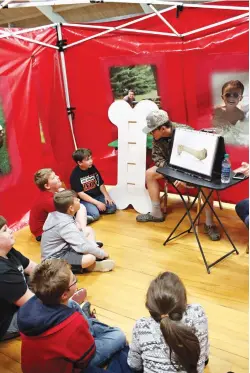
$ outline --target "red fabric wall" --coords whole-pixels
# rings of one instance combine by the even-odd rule
[[[116,127],[110,123],[107,115],[108,109],[113,100],[109,77],[109,67],[139,64],[154,64],[157,68],[157,84],[163,107],[174,122],[187,123],[195,128],[208,127],[212,104],[211,81],[211,73],[219,71],[248,71],[248,18],[181,39],[160,36],[142,35],[122,32],[112,33],[65,50],[65,55],[71,103],[76,109],[74,128],[78,147],[88,147],[92,149],[96,164],[102,173],[106,184],[115,184],[117,175],[117,160],[115,152],[107,144],[118,137]],[[12,165],[11,174],[0,177],[0,213],[8,218],[10,223],[17,221],[28,211],[37,195],[37,191],[33,181],[33,173],[41,167],[53,167],[67,184],[74,164],[71,158],[73,146],[67,115],[62,82],[58,51],[13,38],[0,39],[0,94],[7,125],[8,146]],[[194,9],[185,8],[177,19],[175,10],[164,15],[178,31],[182,33],[237,15],[243,12]],[[63,38],[70,43],[91,35],[97,32],[73,27],[63,27]],[[244,182],[241,186],[233,188],[223,195],[223,200],[235,202],[248,195],[248,183]],[[30,32],[27,36],[55,45],[58,38],[54,29]],[[158,18],[154,17],[130,27],[134,28],[159,31],[166,31],[166,27]],[[234,168],[243,160],[248,161],[248,148],[230,146],[229,150]],[[46,144],[41,144],[39,129],[39,117],[43,127]],[[114,26],[121,24],[121,22],[107,24]],[[237,4],[246,5],[245,1]]]

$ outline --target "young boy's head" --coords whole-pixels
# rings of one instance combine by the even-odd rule
[[[221,96],[227,108],[233,107],[236,107],[242,99],[243,97],[244,89],[244,85],[238,80],[233,80],[226,82],[222,87],[222,96]]]
[[[7,254],[11,249],[15,241],[14,234],[13,236],[13,231],[9,228],[8,228],[6,219],[2,216],[0,216],[0,252],[3,254]]]
[[[59,192],[54,195],[54,202],[56,211],[74,216],[76,213],[80,208],[80,200],[75,192],[71,190],[64,190],[60,192]]]
[[[92,153],[90,149],[82,148],[80,148],[76,150],[72,155],[73,160],[77,163],[80,168],[80,169],[85,170],[92,167],[93,164]]]
[[[143,132],[147,134],[149,133],[153,136],[155,140],[159,140],[161,138],[166,137],[170,137],[172,133],[172,124],[169,119],[167,112],[163,110],[155,110],[148,114],[146,118],[147,125],[143,130]]]
[[[128,92],[128,97],[132,100],[136,99],[135,98],[135,94],[133,90],[131,88]]]
[[[43,191],[49,191],[53,193],[57,192],[62,185],[62,183],[58,175],[56,175],[54,171],[50,168],[45,168],[37,171],[34,176],[34,180],[39,189]]]
[[[77,286],[77,281],[76,277],[72,273],[70,265],[66,261],[62,259],[54,259],[47,259],[37,266],[31,276],[31,283],[32,289],[36,296],[45,304],[50,305],[63,304],[67,304],[68,299],[75,293]]]

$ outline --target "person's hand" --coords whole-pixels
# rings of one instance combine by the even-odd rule
[[[99,211],[105,211],[106,209],[106,205],[103,203],[99,201],[96,203],[96,205]]]
[[[108,195],[109,196],[105,196],[105,203],[111,205],[115,204],[111,197]]]
[[[247,177],[249,177],[249,164],[245,162],[242,162],[241,167],[242,172],[241,170],[241,172]]]
[[[186,187],[186,183],[178,180],[177,179],[174,183],[175,187],[176,187],[179,188],[177,187],[185,188]]]

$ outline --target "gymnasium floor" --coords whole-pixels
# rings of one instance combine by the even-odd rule
[[[165,246],[162,245],[166,237],[183,213],[182,203],[174,197],[170,197],[167,221],[160,223],[135,223],[136,212],[132,209],[118,211],[116,215],[103,217],[97,222],[92,225],[96,232],[98,240],[103,241],[107,250],[112,258],[116,261],[116,267],[114,271],[109,273],[93,273],[78,276],[78,286],[87,288],[89,299],[95,309],[100,320],[111,325],[117,325],[123,329],[130,341],[132,328],[136,319],[147,315],[147,311],[144,306],[145,296],[149,283],[159,272],[168,270],[177,273],[186,285],[189,302],[200,303],[205,309],[208,316],[210,336],[210,361],[205,373],[225,373],[229,371],[237,373],[248,373],[248,256],[245,252],[248,240],[248,233],[245,227],[235,214],[233,206],[223,203],[223,211],[217,210],[239,251],[239,257],[234,254],[213,268],[209,276],[206,271],[193,234],[186,235]],[[17,339],[7,342],[0,343],[0,373],[21,373],[20,358],[21,339]],[[39,263],[40,253],[39,244],[32,238],[28,226],[17,233],[15,248]],[[213,261],[231,249],[230,245],[223,235],[221,242],[211,242],[202,232],[200,236],[209,262]],[[188,227],[186,220],[180,228]]]

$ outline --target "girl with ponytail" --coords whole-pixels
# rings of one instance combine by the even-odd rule
[[[184,286],[178,276],[170,272],[165,272],[152,281],[149,287],[146,298],[146,306],[151,316],[152,317],[139,319],[134,326],[132,340],[128,357],[128,364],[132,369],[146,373],[202,373],[208,361],[209,348],[208,337],[208,329],[207,318],[204,311],[200,305],[196,304],[187,305],[186,291]]]

